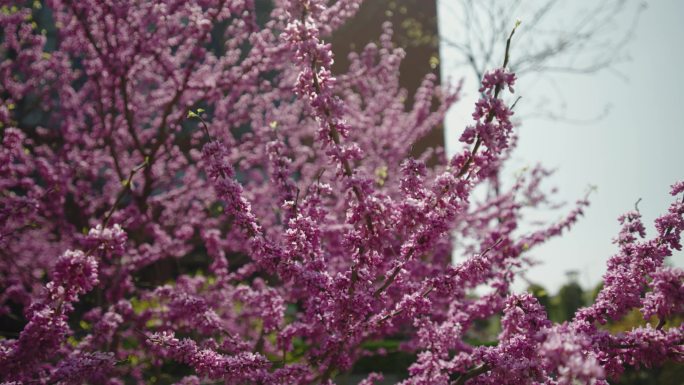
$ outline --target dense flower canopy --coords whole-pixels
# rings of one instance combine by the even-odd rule
[[[589,202],[584,197],[560,219],[526,234],[518,230],[524,211],[547,207],[550,201],[541,186],[549,172],[539,166],[521,174],[512,186],[502,186],[496,178],[515,144],[513,112],[504,95],[512,93],[516,77],[506,68],[513,31],[508,38],[503,66],[485,74],[471,124],[462,131],[462,149],[448,159],[441,148],[431,148],[414,158],[412,145],[442,123],[447,108],[458,99],[459,88],[442,87],[428,74],[409,104],[397,77],[404,52],[392,44],[392,25],[384,25],[380,40],[351,55],[348,72],[332,74],[333,52],[325,39],[355,13],[361,0],[273,0],[267,19],[258,16],[254,0],[133,1],[123,0],[50,0],[21,3],[2,1],[0,16],[0,310],[4,338],[0,340],[0,381],[10,384],[238,383],[283,384],[332,383],[362,357],[383,353],[368,348],[367,342],[400,337],[401,349],[417,354],[404,384],[605,384],[625,369],[684,360],[684,326],[669,321],[684,311],[684,273],[664,262],[680,245],[684,225],[684,181],[673,184],[671,208],[655,221],[655,234],[649,238],[638,210],[619,217],[622,227],[596,303],[579,310],[572,321],[554,325],[534,296],[510,290],[515,275],[531,263],[528,251],[569,229]],[[501,332],[496,345],[474,345],[465,337],[475,322],[501,314]],[[650,325],[614,335],[599,326],[638,308]],[[472,195],[477,187],[496,186],[486,197]],[[362,384],[378,383],[383,373],[372,373]],[[452,246],[468,257],[452,263]],[[475,287],[489,288],[485,295],[471,296]]]

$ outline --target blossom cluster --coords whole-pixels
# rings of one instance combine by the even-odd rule
[[[267,7],[254,0],[131,1],[127,0],[49,0],[0,5],[0,338],[0,382],[10,384],[117,384],[178,383],[332,384],[362,358],[387,352],[368,347],[373,340],[400,339],[400,348],[417,356],[402,384],[605,384],[628,368],[684,360],[684,327],[673,322],[684,312],[684,272],[666,266],[665,259],[682,246],[684,181],[672,186],[673,204],[655,223],[655,236],[648,238],[639,211],[625,213],[597,302],[579,310],[572,321],[554,325],[532,295],[513,292],[513,278],[531,264],[530,250],[570,229],[589,203],[584,197],[558,221],[541,224],[528,233],[520,231],[525,211],[555,207],[542,183],[551,173],[539,166],[521,174],[510,187],[497,178],[516,143],[511,94],[517,77],[507,68],[509,37],[503,66],[485,74],[471,124],[463,130],[461,149],[449,159],[440,147],[416,154],[412,145],[440,125],[449,107],[458,100],[459,87],[438,86],[434,73],[426,76],[410,102],[399,84],[399,68],[405,52],[392,43],[393,26],[384,23],[379,40],[350,55],[347,72],[333,73],[334,54],[326,39],[358,11],[361,0],[276,0]],[[467,336],[477,322],[501,315],[501,332],[495,345],[475,345]],[[646,326],[613,335],[600,325],[640,310]],[[361,384],[379,383],[383,373],[371,373]],[[485,198],[472,192],[477,188],[490,189]],[[475,298],[472,291],[484,286],[489,291]],[[453,262],[453,248],[467,257]]]

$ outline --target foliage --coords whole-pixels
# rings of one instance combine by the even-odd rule
[[[524,235],[515,231],[523,209],[543,208],[548,202],[540,183],[549,173],[537,166],[497,195],[478,200],[470,193],[478,186],[490,183],[514,147],[513,112],[502,96],[512,91],[516,76],[506,69],[513,32],[509,35],[503,66],[484,75],[472,122],[462,134],[463,148],[449,160],[439,148],[410,159],[412,144],[438,126],[459,89],[438,87],[428,74],[409,107],[397,79],[403,51],[392,46],[392,26],[385,25],[380,41],[351,56],[348,72],[332,75],[333,52],[323,40],[355,13],[360,0],[275,0],[269,18],[258,18],[255,3],[248,0],[136,1],[54,0],[22,4],[2,3],[0,54],[2,148],[0,154],[0,307],[4,339],[0,340],[0,374],[6,383],[232,383],[291,384],[330,383],[365,357],[401,351],[415,356],[403,384],[604,383],[629,368],[682,360],[682,326],[663,322],[682,312],[682,270],[663,268],[664,259],[681,246],[684,205],[678,198],[656,222],[656,236],[647,239],[638,211],[620,217],[623,227],[601,291],[592,305],[579,309],[570,323],[554,324],[533,295],[511,293],[510,284],[517,271],[531,262],[525,253],[572,226],[588,203],[584,198],[561,220]],[[636,309],[660,322],[612,334],[597,326]],[[467,334],[475,323],[501,315],[501,331],[495,344],[476,345]],[[455,265],[451,262],[452,233],[468,258]],[[469,294],[479,285],[491,290],[479,298]],[[672,185],[673,197],[684,192],[684,183]],[[361,383],[369,385],[383,376],[373,373]]]

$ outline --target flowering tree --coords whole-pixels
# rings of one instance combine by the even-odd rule
[[[439,148],[410,159],[411,145],[440,123],[448,107],[457,100],[458,89],[436,87],[434,77],[426,77],[411,106],[404,106],[405,92],[398,87],[398,67],[404,53],[393,47],[391,26],[386,25],[379,41],[352,55],[347,73],[332,75],[333,54],[324,39],[354,13],[360,0],[276,0],[267,21],[258,20],[254,0],[154,1],[50,0],[23,4],[2,1],[0,55],[2,147],[0,154],[0,311],[5,339],[0,340],[0,377],[7,384],[227,383],[292,384],[331,383],[363,356],[382,353],[368,348],[368,342],[399,336],[402,349],[418,353],[404,384],[570,384],[574,381],[600,384],[618,376],[626,366],[647,366],[684,358],[684,328],[667,321],[682,312],[684,272],[662,266],[665,258],[681,246],[684,182],[673,184],[671,209],[656,221],[656,236],[647,239],[638,211],[625,213],[601,293],[593,305],[580,309],[570,323],[552,324],[534,296],[510,292],[514,273],[529,262],[526,252],[572,226],[588,202],[584,198],[561,220],[524,235],[515,231],[523,209],[542,207],[547,199],[539,184],[548,174],[542,167],[533,169],[496,197],[477,201],[470,193],[494,176],[511,151],[511,109],[501,96],[514,90],[515,75],[507,71],[510,34],[502,68],[486,73],[471,124],[462,134],[463,149],[449,160]],[[502,331],[495,346],[473,346],[464,337],[475,321],[502,314]],[[652,325],[612,335],[599,325],[638,307]],[[470,257],[454,266],[451,260],[451,233]],[[491,292],[476,299],[468,295],[471,289],[485,284]],[[362,383],[371,385],[383,376],[374,372]],[[434,167],[425,166],[428,159],[440,159]]]

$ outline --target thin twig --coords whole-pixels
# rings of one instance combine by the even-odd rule
[[[456,175],[459,179],[468,172],[471,165],[482,143],[482,138],[478,135],[475,142],[473,149],[468,157],[466,161],[461,167]],[[506,43],[503,66],[504,70],[508,65],[510,56],[510,47],[512,38],[520,22],[518,21],[513,28],[510,33]],[[503,88],[501,84],[497,84],[495,88],[493,99],[498,99],[500,93]],[[493,120],[494,116],[494,111],[491,111],[486,118],[485,122],[489,123]]]
[[[465,384],[468,380],[478,376],[487,372],[491,369],[487,364],[484,364],[479,366],[472,369],[458,377],[455,382],[452,383],[452,385],[461,385]]]
[[[132,184],[132,180],[136,173],[142,169],[149,165],[147,157],[141,164],[135,167],[131,170],[127,179],[123,183],[123,187],[118,194],[116,199],[114,203],[106,215],[103,221],[102,228],[106,228],[108,223],[110,219],[126,192],[131,189]]]

